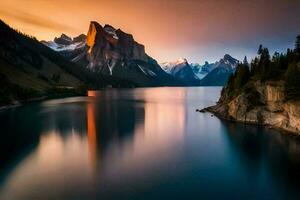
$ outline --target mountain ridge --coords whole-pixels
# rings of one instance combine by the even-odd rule
[[[213,63],[208,63],[207,61],[202,65],[195,63],[188,63],[187,59],[183,58],[170,62],[166,62],[159,64],[166,72],[183,81],[190,85],[213,86],[223,86],[227,81],[229,76],[234,72],[239,61],[228,54],[225,54],[220,60]]]
[[[163,71],[158,64],[156,60],[146,54],[144,45],[141,44],[135,41],[133,35],[124,32],[120,29],[117,29],[112,26],[107,24],[103,26],[95,21],[91,21],[89,27],[86,38],[86,41],[81,48],[76,48],[65,51],[57,51],[71,61],[94,72],[128,80],[136,83],[137,86],[168,86],[185,85],[185,84],[177,80]],[[49,42],[44,44],[49,46]]]

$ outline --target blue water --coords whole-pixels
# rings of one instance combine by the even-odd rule
[[[1,145],[0,150],[0,200],[79,199],[218,199],[300,199],[300,141],[298,137],[282,134],[278,131],[260,127],[222,121],[209,113],[197,113],[196,109],[212,105],[219,99],[221,87],[197,87],[193,88],[162,88],[111,90],[89,92],[88,97],[75,97],[34,103],[0,112]]]

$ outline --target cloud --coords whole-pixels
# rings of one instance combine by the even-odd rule
[[[21,11],[20,10],[12,12],[13,11],[8,12],[2,9],[0,9],[0,16],[2,16],[21,22],[44,29],[49,29],[59,31],[73,31],[77,30],[76,28],[65,24],[54,21],[51,20],[44,17],[38,16],[27,12]]]

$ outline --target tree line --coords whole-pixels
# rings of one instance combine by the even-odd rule
[[[227,84],[222,91],[222,96],[226,95],[226,99],[230,99],[244,90],[248,89],[247,82],[260,80],[261,82],[274,81],[284,81],[285,95],[286,99],[294,99],[300,97],[300,35],[298,35],[296,39],[295,45],[295,49],[287,49],[286,53],[281,53],[275,52],[271,58],[268,48],[261,45],[259,45],[258,51],[258,55],[252,60],[250,64],[244,61],[243,63],[239,63],[237,67],[235,72],[229,78]]]

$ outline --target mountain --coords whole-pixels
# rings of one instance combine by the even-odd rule
[[[42,42],[46,45],[59,53],[71,61],[93,72],[133,81],[138,86],[163,86],[182,85],[182,83],[178,81],[163,71],[154,59],[146,54],[144,46],[135,41],[132,35],[124,32],[120,29],[116,29],[108,24],[103,27],[98,23],[93,20],[90,24],[86,39],[82,36],[81,40],[73,39],[63,34],[60,38],[56,38],[53,42]]]
[[[191,66],[189,64],[186,59],[182,58],[181,58],[176,61],[172,62],[166,62],[161,64],[162,69],[164,69],[167,73],[172,75],[174,77],[183,82],[187,85],[199,85],[200,82],[199,79],[193,71]]]
[[[213,64],[209,64],[206,62],[202,69],[205,72],[207,72],[207,75],[202,79],[201,80],[201,85],[206,86],[221,86],[225,85],[229,77],[235,70],[239,62],[238,60],[232,57],[228,54],[225,54],[223,58]]]
[[[202,79],[208,74],[203,70],[204,68],[205,67],[197,63],[190,63],[190,65],[194,73],[198,78],[198,79]]]
[[[176,78],[184,82],[185,84],[190,85],[214,86],[223,86],[227,81],[229,76],[234,72],[239,61],[228,54],[225,54],[223,58],[218,61],[214,63],[208,63],[207,60],[203,66],[197,63],[188,63],[187,60],[182,58],[176,61],[170,62],[166,62],[161,64],[162,69]],[[246,57],[243,62],[247,62]]]
[[[65,34],[63,34],[59,37],[55,37],[54,41],[42,41],[40,42],[49,47],[53,50],[60,53],[62,55],[69,60],[74,61],[80,57],[87,48],[86,45],[86,35],[82,34],[78,35],[78,36],[73,38],[73,39]]]
[[[202,112],[209,111],[224,119],[245,123],[264,125],[295,133],[300,135],[300,34],[297,38],[294,51],[289,49],[286,53],[275,53],[271,60],[268,48],[259,47],[259,54],[251,63],[251,68],[244,58],[244,62],[239,64],[233,75],[231,75],[227,83],[223,88],[217,105],[203,109]]]
[[[133,82],[126,81],[105,76],[89,72],[88,70],[77,65],[69,61],[55,51],[52,50],[41,43],[34,38],[21,33],[11,28],[0,19],[0,80],[1,84],[0,91],[0,105],[5,105],[19,101],[22,101],[38,97],[45,97],[59,94],[79,92],[84,88],[100,88],[109,85],[120,87],[127,87],[134,86]],[[69,38],[65,36],[55,39],[60,44],[65,43],[66,46],[71,42]]]
[[[216,66],[218,62],[213,63],[209,63],[206,61],[205,60],[205,64],[202,66],[201,71],[202,74],[206,74],[206,75],[213,70]]]

